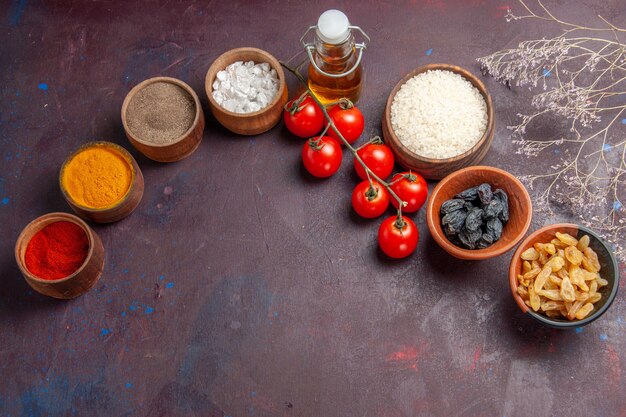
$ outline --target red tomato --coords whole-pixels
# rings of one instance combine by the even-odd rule
[[[418,230],[413,221],[406,217],[402,216],[402,222],[399,224],[397,216],[391,216],[383,221],[378,232],[378,242],[381,249],[387,256],[398,259],[407,257],[416,249],[419,238]]]
[[[424,178],[418,174],[411,172],[405,172],[394,175],[390,187],[402,200],[408,203],[407,206],[402,208],[403,211],[408,213],[417,211],[423,206],[427,199],[428,193],[428,186]],[[395,199],[391,199],[394,207],[398,208],[398,203]]]
[[[305,142],[302,151],[302,159],[306,170],[314,176],[319,178],[323,178],[331,176],[338,170],[342,160],[342,148],[336,140],[328,136],[324,136],[320,139],[316,138],[312,138]]]
[[[358,184],[355,188],[352,194],[352,205],[355,211],[361,216],[365,218],[376,218],[383,214],[389,205],[389,196],[387,190],[376,181],[372,181],[373,189],[370,185],[369,181],[366,180]]]
[[[364,129],[364,119],[362,114],[358,108],[354,106],[347,108],[342,108],[343,103],[335,106],[333,106],[328,112],[331,119],[346,141],[351,144],[355,142],[361,135]],[[332,127],[328,131],[328,135],[340,141],[339,137]]]
[[[370,170],[383,180],[387,178],[392,173],[394,165],[394,157],[392,151],[388,146],[381,143],[370,143],[359,149],[357,153]],[[368,179],[364,167],[355,159],[354,164],[357,175],[363,180]]]
[[[322,111],[311,97],[306,96],[297,109],[292,113],[291,111],[295,105],[294,103],[297,99],[291,100],[286,106],[283,115],[285,124],[288,130],[295,135],[304,138],[308,138],[314,136],[321,131],[324,125],[325,118]]]

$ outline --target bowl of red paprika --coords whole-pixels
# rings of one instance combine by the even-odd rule
[[[82,220],[77,216],[67,213],[57,212],[46,214],[35,219],[24,228],[17,240],[15,248],[15,255],[18,266],[27,283],[35,290],[41,294],[60,299],[69,299],[77,297],[90,290],[98,282],[104,267],[104,248],[98,235]]]

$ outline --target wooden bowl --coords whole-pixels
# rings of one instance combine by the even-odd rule
[[[483,83],[475,76],[468,71],[460,67],[447,64],[430,64],[419,68],[411,72],[396,84],[387,100],[382,121],[382,131],[385,142],[392,150],[398,163],[405,168],[417,172],[426,178],[438,180],[459,169],[479,163],[487,153],[493,139],[495,130],[495,120],[492,100]],[[469,150],[459,155],[450,158],[440,159],[435,159],[422,156],[415,153],[402,144],[394,132],[391,123],[391,106],[396,94],[404,83],[415,76],[430,70],[447,70],[461,75],[476,87],[485,99],[488,118],[486,130],[480,140]]]
[[[235,133],[243,135],[256,135],[268,131],[279,122],[283,113],[283,108],[288,98],[288,92],[284,73],[278,60],[266,51],[256,48],[244,47],[227,51],[214,61],[206,74],[205,87],[211,111],[216,119],[226,128]],[[237,113],[229,111],[218,104],[213,97],[213,83],[218,72],[224,69],[229,65],[238,61],[253,61],[257,63],[267,62],[277,73],[279,80],[279,89],[275,98],[268,106],[256,112],[248,113]]]
[[[498,256],[510,250],[523,238],[529,227],[532,219],[532,205],[530,197],[524,185],[513,175],[503,170],[494,167],[484,166],[474,166],[459,170],[445,177],[433,190],[429,198],[426,211],[428,228],[435,241],[447,252],[457,258],[467,260],[483,260]],[[474,250],[462,248],[449,241],[443,231],[441,224],[440,208],[442,203],[454,197],[457,193],[483,183],[489,183],[494,190],[500,188],[507,193],[509,201],[509,221],[504,225],[501,238],[496,242],[487,248]]]
[[[56,212],[46,214],[34,220],[26,226],[18,237],[15,248],[15,257],[19,268],[26,281],[33,289],[42,294],[59,299],[69,299],[77,297],[90,290],[98,281],[103,271],[105,254],[103,245],[99,237],[83,220],[69,213]],[[89,250],[83,265],[72,274],[64,278],[53,280],[45,280],[37,277],[28,270],[25,263],[25,254],[28,244],[33,236],[47,225],[60,221],[67,221],[75,224],[82,228],[88,237],[89,245]]]
[[[198,147],[202,141],[205,124],[205,120],[200,101],[196,93],[189,85],[182,81],[175,78],[167,77],[155,77],[146,80],[137,85],[129,92],[124,101],[122,106],[121,113],[122,123],[127,137],[130,142],[137,150],[150,159],[160,162],[172,162],[181,160],[192,154]],[[193,99],[195,106],[195,117],[193,123],[186,132],[174,140],[170,143],[161,145],[152,143],[145,139],[138,136],[129,128],[127,118],[127,110],[130,103],[136,94],[145,87],[156,82],[165,82],[173,84],[185,90]]]
[[[121,220],[131,214],[139,204],[142,198],[144,190],[144,181],[142,173],[137,163],[130,153],[124,148],[114,143],[103,141],[86,143],[68,157],[63,164],[59,176],[59,185],[65,199],[74,212],[84,219],[99,223],[109,223]],[[82,205],[74,200],[64,187],[62,181],[64,170],[71,159],[78,153],[91,146],[104,146],[112,148],[122,155],[126,160],[131,168],[132,176],[131,184],[129,189],[125,196],[118,202],[111,206],[103,208],[93,208]]]
[[[618,263],[610,248],[597,234],[588,228],[580,225],[563,223],[550,225],[541,228],[529,235],[519,246],[512,257],[509,270],[510,285],[513,297],[522,311],[541,323],[548,326],[563,329],[580,327],[590,323],[605,313],[616,297],[619,284],[619,272]],[[590,236],[590,247],[597,253],[601,267],[600,276],[608,281],[608,285],[597,290],[602,294],[602,299],[595,304],[591,314],[581,320],[553,319],[534,311],[527,306],[517,292],[518,283],[517,276],[521,273],[523,262],[520,257],[522,252],[531,247],[538,242],[545,243],[555,238],[556,232],[567,233],[578,238],[585,234]]]

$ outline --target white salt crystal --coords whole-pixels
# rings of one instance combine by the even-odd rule
[[[256,64],[252,61],[243,62],[237,61],[226,67],[223,71],[219,71],[213,84],[213,97],[219,105],[230,111],[238,113],[251,113],[266,107],[273,101],[277,94],[279,86],[279,82],[276,70],[270,67],[269,63],[262,63]]]

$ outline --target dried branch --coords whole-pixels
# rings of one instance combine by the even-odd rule
[[[479,59],[483,73],[491,75],[508,86],[535,88],[541,84],[543,91],[536,92],[530,103],[535,110],[529,114],[519,114],[520,120],[517,125],[509,126],[513,143],[518,146],[517,154],[554,162],[549,171],[538,174],[526,174],[521,178],[537,196],[535,207],[554,216],[556,211],[577,216],[581,222],[599,232],[608,241],[614,245],[615,251],[622,261],[626,261],[626,151],[626,46],[624,40],[626,29],[617,27],[599,15],[597,27],[588,27],[558,19],[540,0],[533,9],[522,0],[518,0],[524,10],[525,15],[515,15],[510,9],[506,16],[507,21],[538,19],[563,27],[563,33],[552,38],[522,41],[516,48],[499,51]],[[568,121],[569,130],[562,138],[552,139],[530,137],[529,130],[552,115]]]

